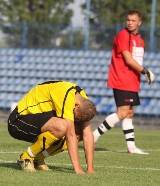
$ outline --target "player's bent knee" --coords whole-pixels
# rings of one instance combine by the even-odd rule
[[[65,136],[67,132],[68,126],[66,122],[65,123],[64,119],[53,117],[43,125],[41,129],[41,132],[45,132],[48,131],[54,135],[56,137],[60,139],[61,138]]]

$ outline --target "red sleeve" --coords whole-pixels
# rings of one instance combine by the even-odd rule
[[[117,35],[115,39],[115,43],[117,47],[117,53],[120,53],[125,50],[129,51],[129,35],[127,31],[125,30],[121,30],[123,31],[120,31]]]

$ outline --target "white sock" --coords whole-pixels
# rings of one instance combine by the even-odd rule
[[[135,142],[134,127],[132,121],[132,119],[124,118],[126,119],[123,119],[122,123],[122,127],[123,131],[126,141],[128,150],[132,150],[136,148],[135,143]]]
[[[117,114],[115,113],[114,113],[110,115],[106,117],[107,118],[103,121],[104,122],[100,124],[97,129],[93,132],[94,138],[94,142],[96,143],[99,137],[107,131],[114,127],[115,125],[116,124],[120,121]]]

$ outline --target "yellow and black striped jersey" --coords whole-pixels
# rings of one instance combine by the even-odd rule
[[[75,107],[75,96],[76,92],[79,92],[83,97],[88,99],[88,98],[86,94],[83,89],[82,89],[74,83],[62,81],[48,81],[37,85],[28,92],[18,103],[18,112],[20,115],[24,115],[41,113],[50,112],[52,111],[56,113],[56,116],[61,118],[68,119],[74,121],[74,116],[73,111]]]

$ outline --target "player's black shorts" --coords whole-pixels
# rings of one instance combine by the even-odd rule
[[[140,101],[139,96],[137,92],[127,91],[115,89],[113,89],[113,92],[117,108],[118,107],[127,105],[134,106],[140,105]]]
[[[19,116],[17,106],[12,112],[9,117],[8,122],[8,130],[11,136],[19,140],[23,140],[29,142],[33,142],[37,140],[37,136],[41,133],[41,127],[52,117],[57,115],[53,112],[54,111],[43,113],[34,114],[24,115],[20,115]]]

